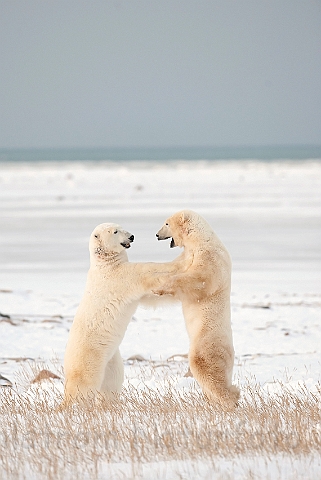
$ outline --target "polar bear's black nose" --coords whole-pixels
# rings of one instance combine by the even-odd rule
[[[132,243],[134,240],[134,235],[131,235],[129,238],[129,239]]]

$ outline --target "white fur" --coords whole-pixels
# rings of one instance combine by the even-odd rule
[[[85,291],[74,319],[70,332],[65,354],[64,366],[65,374],[65,395],[63,406],[69,405],[80,393],[84,398],[91,393],[99,392],[109,398],[113,398],[113,392],[120,392],[124,377],[124,370],[119,348],[129,322],[140,300],[146,295],[152,294],[152,290],[164,286],[168,278],[168,274],[179,272],[181,267],[186,267],[186,260],[180,257],[173,262],[163,264],[149,263],[129,263],[125,249],[129,247],[134,237],[116,224],[105,223],[96,227],[91,235],[89,244],[90,256],[90,264]]]
[[[189,361],[191,371],[210,401],[220,403],[227,408],[235,406],[239,397],[239,389],[232,384],[232,374],[234,362],[234,354],[230,314],[231,260],[228,251],[207,222],[197,213],[187,210],[183,210],[169,218],[157,234],[159,240],[172,237],[171,246],[184,247],[184,255],[189,265],[192,259],[192,264],[185,272],[174,275],[167,283],[165,288],[157,292],[161,294],[170,294],[182,301],[183,312],[190,341]]]

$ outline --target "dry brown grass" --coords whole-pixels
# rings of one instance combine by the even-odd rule
[[[310,393],[303,383],[299,391],[294,391],[280,384],[280,394],[269,395],[251,379],[242,385],[242,398],[237,409],[229,413],[209,405],[197,389],[178,390],[168,381],[160,391],[147,388],[137,389],[131,386],[124,390],[118,401],[111,405],[102,399],[98,402],[88,401],[85,409],[77,406],[58,414],[55,410],[61,400],[61,388],[52,382],[51,388],[45,389],[39,383],[26,388],[34,376],[34,372],[24,370],[20,385],[15,389],[7,388],[0,391],[1,438],[0,445],[0,470],[2,479],[50,479],[141,478],[140,467],[147,462],[178,461],[204,461],[211,465],[210,476],[198,478],[236,478],[219,475],[215,466],[223,459],[239,459],[245,457],[262,457],[266,459],[282,455],[294,460],[299,457],[312,458],[321,451],[321,387],[317,393]],[[122,469],[107,476],[108,468],[117,463],[130,466],[126,473],[121,474]],[[249,468],[246,475],[240,478],[256,478]],[[145,478],[167,478],[160,474]],[[142,366],[141,371],[142,380],[146,373]],[[181,476],[175,478],[193,478],[193,476]]]

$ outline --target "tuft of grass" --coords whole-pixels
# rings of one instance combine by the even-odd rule
[[[155,462],[159,465],[167,465],[171,462],[191,462],[197,465],[203,462],[210,466],[207,478],[220,478],[217,466],[222,460],[260,457],[266,461],[270,458],[285,455],[288,459],[309,458],[319,454],[321,446],[321,386],[312,394],[304,384],[296,391],[279,382],[278,393],[270,394],[250,378],[241,386],[242,396],[238,407],[232,412],[224,412],[217,406],[210,405],[196,387],[177,389],[170,377],[158,387],[150,387],[145,380],[149,370],[155,371],[155,367],[148,365],[134,368],[140,369],[140,384],[135,386],[128,381],[117,401],[110,403],[102,398],[88,400],[85,406],[76,405],[62,412],[55,411],[62,399],[62,384],[52,380],[31,385],[31,381],[38,372],[31,368],[24,370],[20,377],[23,381],[15,387],[0,390],[0,466],[2,479],[58,479],[141,478],[143,466]],[[256,478],[250,469],[242,478]],[[188,477],[178,473],[175,478],[193,478],[192,474]],[[112,476],[104,476],[108,470],[114,472]],[[156,478],[157,465],[151,478]],[[158,379],[163,374],[157,369]],[[119,465],[118,473],[113,467]]]

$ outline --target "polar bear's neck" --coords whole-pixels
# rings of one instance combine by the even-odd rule
[[[108,267],[108,268],[119,265],[128,261],[127,253],[124,250],[120,253],[100,251],[99,253],[95,252],[96,253],[91,254],[90,263],[90,268],[101,268]]]
[[[184,253],[187,255],[191,253],[194,253],[194,249],[192,243],[193,242],[184,242],[182,246],[183,246],[184,250]]]

